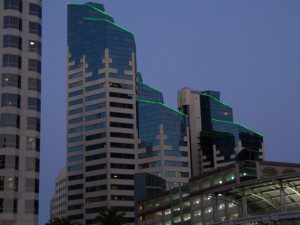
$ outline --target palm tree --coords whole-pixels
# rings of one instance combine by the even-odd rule
[[[49,225],[79,225],[76,223],[71,222],[68,218],[64,217],[62,218],[54,218],[49,220]]]
[[[123,212],[118,212],[120,211],[116,208],[110,208],[112,209],[108,209],[105,211],[101,211],[99,214],[95,219],[98,225],[126,225],[128,221],[127,217],[126,219],[125,216],[126,214]]]

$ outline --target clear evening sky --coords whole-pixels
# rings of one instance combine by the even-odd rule
[[[176,107],[176,91],[185,86],[198,90],[211,89],[221,91],[221,99],[234,108],[235,121],[264,134],[267,160],[293,162],[300,162],[299,146],[300,120],[300,31],[299,27],[300,17],[300,0],[294,0],[108,0],[103,0],[106,11],[115,18],[116,23],[134,32],[137,46],[138,67],[147,83],[161,90],[164,94],[166,104]],[[43,75],[41,173],[40,202],[40,225],[44,225],[49,218],[49,209],[50,199],[54,189],[54,182],[57,171],[65,165],[66,89],[66,0],[45,0],[43,4]]]

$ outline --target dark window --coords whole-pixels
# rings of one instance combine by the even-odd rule
[[[133,124],[123,123],[114,122],[110,122],[110,126],[113,127],[124,128],[133,129],[134,128]]]
[[[30,40],[29,43],[29,52],[35,52],[39,54],[41,54],[42,50],[42,47],[40,42],[38,41]]]
[[[105,133],[101,133],[90,135],[85,137],[87,142],[88,141],[99,139],[104,138],[106,137],[106,133],[104,132]]]
[[[4,28],[10,28],[17,29],[21,31],[22,31],[22,19],[18,17],[10,16],[5,16],[4,19]]]
[[[75,194],[77,195],[72,195],[68,196],[68,200],[72,200],[83,199],[83,194]]]
[[[131,169],[129,170],[134,169],[135,169],[135,165],[129,164],[114,163],[111,163],[111,168],[120,169]]]
[[[20,103],[21,99],[20,95],[7,93],[3,93],[1,96],[1,106],[4,107],[15,107],[20,108]]]
[[[134,117],[134,115],[132,114],[124,113],[114,112],[110,112],[110,116],[112,117],[123,118],[133,119]]]
[[[4,54],[3,56],[2,63],[3,67],[15,67],[21,69],[22,67],[22,60],[21,56],[17,55],[9,54]]]
[[[33,59],[29,59],[28,64],[28,70],[30,71],[34,71],[36,72],[41,73],[41,61],[39,60]]]
[[[20,12],[22,12],[22,0],[4,0],[4,10],[11,9],[16,10]]]
[[[30,192],[39,193],[39,180],[37,179],[30,178],[26,178],[25,185],[25,190],[26,192]]]
[[[83,189],[83,184],[75,184],[77,185],[72,185],[68,186],[68,190],[74,190]]]
[[[41,90],[41,81],[40,79],[32,78],[28,78],[28,90],[31,90],[38,91],[40,94]]]
[[[21,76],[16,74],[9,74],[5,73],[7,74],[2,74],[2,87],[10,86],[11,87],[16,87],[21,88]]]
[[[135,159],[135,155],[133,154],[118,153],[112,153],[110,154],[111,158],[120,158],[131,159]]]
[[[105,207],[97,207],[93,208],[90,208],[86,209],[86,213],[88,214],[99,213],[101,211],[106,211],[107,208]],[[86,224],[89,225],[89,224],[93,224],[97,223],[97,221],[93,219],[88,219],[90,220],[86,220]]]
[[[76,220],[83,219],[83,214],[76,214],[78,215],[74,215],[68,216],[68,219],[72,221],[72,220]]]
[[[134,138],[134,134],[126,133],[112,132],[110,132],[110,136],[112,137],[121,138],[132,139]]]
[[[112,82],[109,82],[109,87],[115,88],[126,89],[132,90],[133,89],[133,85],[129,84],[125,84]]]
[[[39,112],[40,112],[41,108],[41,103],[39,98],[29,97],[28,98],[28,109],[35,110]]]
[[[134,196],[130,196],[120,195],[111,195],[111,200],[120,201],[133,201],[134,200]]]
[[[106,174],[100,174],[102,175],[98,175],[86,177],[86,182],[90,182],[99,180],[103,180],[107,178]]]
[[[92,171],[104,169],[106,168],[106,163],[102,164],[98,164],[90,166],[86,166],[86,171]]]
[[[86,146],[86,151],[90,151],[98,149],[101,149],[106,147],[106,143],[100,143],[98,144],[97,144]]]
[[[110,107],[123,108],[129,109],[133,109],[133,105],[131,104],[120,103],[114,102],[110,102]]]
[[[93,192],[102,191],[107,189],[107,186],[105,185],[100,185],[98,186],[87,187],[86,189],[86,192]]]
[[[79,180],[83,179],[83,174],[79,174],[77,175],[73,175],[68,177],[69,182],[70,181]]]
[[[42,36],[42,28],[41,24],[40,24],[36,22],[29,22],[29,33],[34,34],[41,36]]]
[[[0,134],[0,148],[4,148],[8,147],[15,148],[19,149],[19,135],[7,134]]]
[[[30,3],[29,6],[29,15],[39,16],[37,17],[42,18],[42,9],[40,5],[32,3]]]
[[[130,180],[134,180],[134,176],[133,175],[121,174],[111,174],[111,179],[123,179]]]
[[[20,128],[20,115],[14,114],[8,114],[4,113],[6,114],[1,114],[1,127],[13,127]]]
[[[68,206],[68,210],[71,210],[69,211],[74,210],[82,209],[82,204],[78,204],[74,205],[70,205]]]
[[[91,161],[101,159],[106,158],[106,153],[101,153],[103,154],[99,154],[87,156],[85,158],[86,161]]]
[[[17,48],[21,50],[22,50],[22,38],[18,36],[12,35],[4,35],[3,38],[3,48],[9,47],[13,48]]]
[[[120,148],[133,149],[134,149],[134,144],[123,143],[111,142],[110,143],[110,147]]]
[[[121,98],[128,99],[132,99],[133,97],[133,95],[131,94],[118,93],[114,92],[110,92],[109,95],[110,97]]]
[[[27,117],[27,129],[29,130],[33,130],[40,131],[40,118],[34,117]]]
[[[112,190],[134,190],[134,186],[132,185],[120,185],[112,184],[111,187]]]

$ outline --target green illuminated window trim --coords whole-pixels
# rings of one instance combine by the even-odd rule
[[[109,15],[105,12],[94,6],[88,4],[80,3],[67,3],[70,5],[84,6],[88,6],[102,14],[109,16],[111,15]]]
[[[160,93],[163,93],[157,89],[142,82],[136,82],[142,84],[150,88],[151,89]]]
[[[223,105],[228,107],[232,109],[232,107],[222,101],[221,101],[214,97],[210,95],[206,94],[201,94],[202,96],[206,96],[222,104]]]
[[[92,18],[83,18],[84,20],[93,21],[100,21],[108,23],[125,31],[133,35],[134,35],[133,33],[126,29],[122,27],[121,26],[114,23],[106,19]]]
[[[148,100],[138,99],[135,101],[142,102],[152,104],[154,104],[162,106],[175,112],[183,116],[188,117],[187,115],[183,113],[168,106],[164,104],[159,102],[150,101]]]
[[[248,130],[262,137],[264,136],[260,133],[254,131],[250,129],[249,128],[237,123],[226,121],[214,119],[211,120],[214,122],[224,123],[227,124],[236,125]]]

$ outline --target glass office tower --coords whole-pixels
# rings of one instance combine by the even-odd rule
[[[42,0],[1,0],[0,3],[0,64],[1,85],[0,88],[1,102],[0,113],[1,120],[0,127],[0,146],[1,150],[0,157],[0,224],[11,225],[36,225],[38,221],[39,176],[40,142],[40,119],[41,103],[40,99],[41,85],[41,54]]]
[[[136,119],[136,53],[134,35],[129,31],[116,24],[113,18],[105,12],[102,4],[89,2],[84,4],[68,4],[68,57],[67,92],[68,96],[67,119],[67,166],[68,188],[68,216],[71,220],[85,224],[95,224],[94,218],[102,211],[109,207],[116,207],[121,211],[125,212],[130,221],[134,223],[134,175],[136,168],[136,153],[138,145],[138,139]]]
[[[166,180],[167,190],[181,185],[188,182],[190,175],[190,163],[189,140],[189,135],[187,125],[188,120],[186,115],[165,105],[163,102],[163,96],[161,92],[154,88],[149,86],[142,82],[141,75],[137,85],[138,131],[139,135],[139,153],[138,155],[139,171],[154,174]]]
[[[244,157],[245,149],[252,150],[253,161],[261,159],[264,159],[264,152],[263,137],[262,135],[239,124],[233,122],[233,111],[231,107],[220,100],[220,92],[212,91],[196,91],[185,88],[178,92],[178,102],[179,108],[189,116],[190,124],[191,150],[192,158],[192,171],[194,176],[210,171],[229,164]]]

